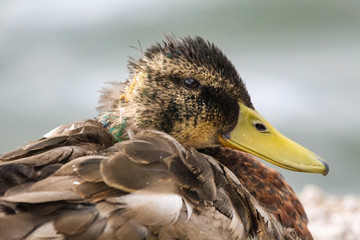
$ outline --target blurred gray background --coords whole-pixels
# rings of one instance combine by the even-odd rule
[[[255,107],[264,116],[280,131],[323,157],[330,164],[330,172],[328,176],[291,172],[279,169],[297,192],[307,184],[316,184],[328,192],[338,194],[360,193],[360,1],[322,1],[231,1],[226,2],[214,1],[99,1],[79,0],[75,1],[35,0],[0,0],[0,153],[4,153],[38,138],[58,125],[95,116],[98,97],[104,82],[121,81],[126,79],[128,72],[126,67],[128,56],[139,57],[139,52],[129,46],[139,47],[138,40],[144,48],[163,38],[163,34],[171,32],[178,36],[187,35],[199,35],[217,44],[232,61],[246,83]]]

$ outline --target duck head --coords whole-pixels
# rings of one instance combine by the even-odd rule
[[[134,130],[139,129],[154,129],[163,131],[169,134],[185,146],[199,149],[221,145],[250,153],[274,164],[287,169],[295,171],[318,173],[326,175],[328,171],[328,165],[320,157],[303,147],[282,135],[274,128],[255,110],[245,85],[239,76],[235,68],[222,51],[212,44],[199,37],[186,37],[179,40],[168,35],[164,41],[147,49],[139,60],[133,60],[129,62],[130,77],[126,87],[106,91],[102,97],[100,111],[107,122],[110,118],[117,119],[111,123],[112,129],[122,126],[119,122],[126,122],[127,127]],[[107,103],[111,98],[111,104]]]

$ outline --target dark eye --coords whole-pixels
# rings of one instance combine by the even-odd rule
[[[185,79],[183,83],[184,83],[184,85],[188,88],[195,89],[199,87],[200,85],[200,84],[196,79],[190,78],[186,78],[188,79]]]
[[[253,125],[256,129],[257,130],[260,132],[264,132],[268,130],[267,129],[266,126],[262,123],[253,123]]]

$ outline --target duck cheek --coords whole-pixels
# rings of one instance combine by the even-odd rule
[[[230,96],[224,89],[214,88],[204,88],[201,93],[201,99],[204,104],[205,112],[206,116],[218,130],[218,132],[226,132],[232,130],[235,126],[237,122],[239,112],[239,108],[238,101],[236,98]]]
[[[220,129],[219,132],[226,133],[224,132],[229,132],[234,129],[238,121],[239,110],[239,105],[234,100],[234,103],[230,102],[219,107],[221,108],[220,112],[220,115],[218,123],[219,129]]]
[[[208,122],[199,120],[196,125],[192,124],[185,124],[179,122],[175,124],[172,132],[171,133],[172,136],[183,145],[187,147],[202,148],[211,147],[217,140],[217,136],[218,130],[213,124],[209,124]]]

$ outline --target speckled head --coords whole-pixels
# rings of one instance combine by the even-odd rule
[[[198,148],[212,146],[216,141],[219,134],[228,132],[235,126],[239,112],[238,101],[253,109],[249,95],[235,68],[219,48],[199,37],[192,38],[186,37],[179,40],[171,36],[167,36],[165,42],[149,47],[138,61],[130,61],[129,65],[131,82],[123,96],[129,107],[137,112],[130,113],[135,117],[133,124],[138,128],[153,128],[167,132],[184,145]]]
[[[115,124],[111,122],[109,131],[117,138],[123,131],[125,124],[132,129],[155,129],[168,133],[185,146],[197,148],[211,147],[219,143],[224,146],[244,151],[250,153],[281,167],[291,170],[328,174],[328,165],[315,154],[282,135],[274,128],[254,109],[245,86],[231,63],[217,47],[199,37],[192,38],[186,37],[179,40],[168,35],[165,41],[147,49],[139,60],[133,60],[129,62],[130,79],[126,87],[119,91],[113,90],[103,95],[101,102],[100,112],[105,112],[103,119],[107,125],[109,119],[115,118]],[[109,98],[114,100],[107,102]]]

